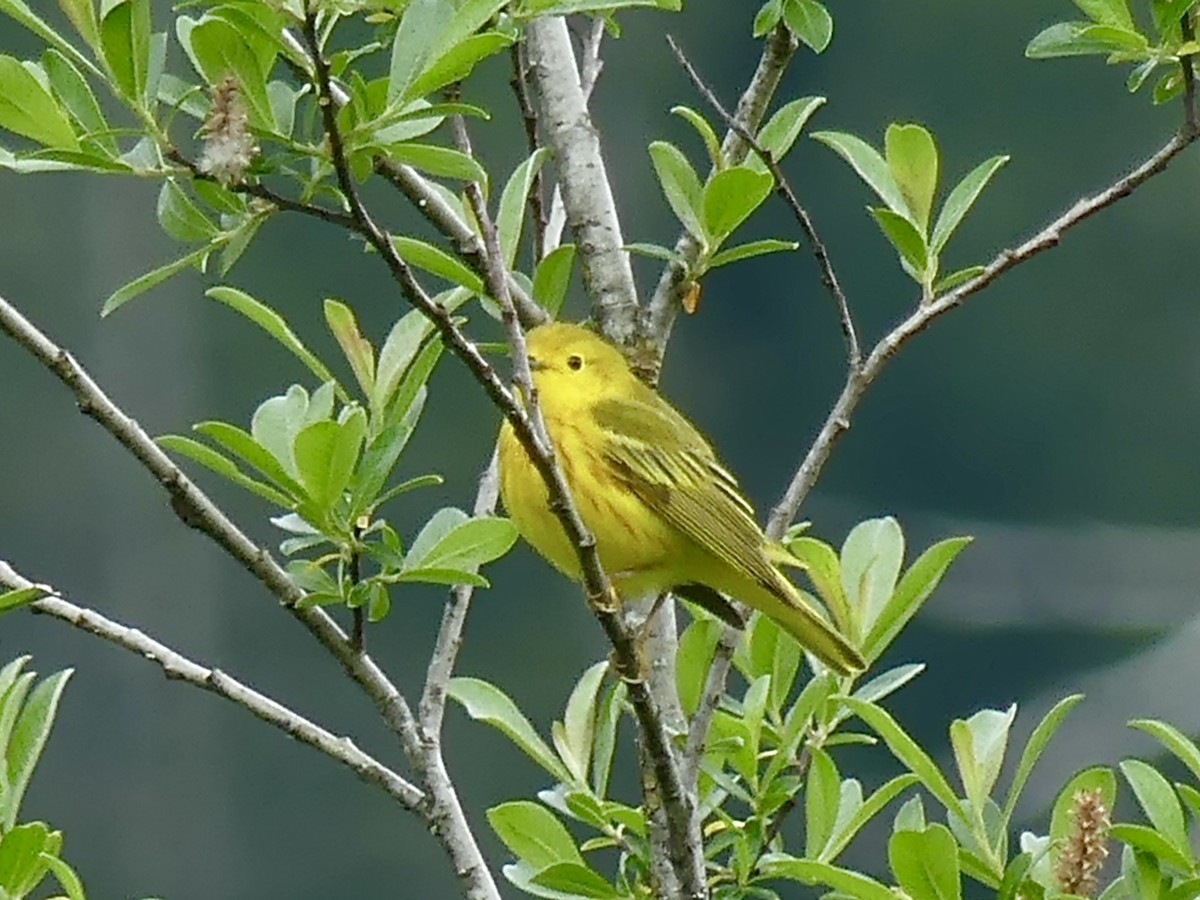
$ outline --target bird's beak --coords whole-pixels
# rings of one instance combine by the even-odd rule
[[[533,356],[529,356],[528,361],[531,371],[538,371],[544,368],[544,364],[540,360]]]

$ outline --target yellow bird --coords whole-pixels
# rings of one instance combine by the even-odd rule
[[[812,607],[775,564],[793,559],[782,546],[766,538],[734,478],[717,459],[709,443],[687,419],[634,375],[620,351],[582,326],[558,323],[533,328],[527,335],[529,358],[540,409],[582,520],[595,537],[599,557],[618,594],[632,599],[674,590],[712,605],[712,590],[741,601],[770,616],[831,669],[843,675],[865,669],[863,656]],[[507,420],[501,428],[499,454],[501,495],[520,534],[555,567],[576,581],[582,577],[578,556],[549,505],[546,486]]]

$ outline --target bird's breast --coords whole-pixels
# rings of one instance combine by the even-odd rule
[[[556,448],[558,464],[570,488],[581,519],[594,536],[601,564],[619,586],[624,582],[630,594],[666,589],[671,581],[663,566],[684,553],[689,542],[643,504],[620,480],[593,440],[575,424],[548,419],[546,424]],[[577,581],[581,573],[577,553],[551,508],[545,482],[507,422],[501,432],[500,465],[501,492],[504,504],[519,532],[536,550],[562,572]]]

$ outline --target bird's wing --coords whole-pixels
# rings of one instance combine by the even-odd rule
[[[776,584],[780,576],[764,555],[764,537],[754,517],[754,510],[739,490],[736,478],[721,465],[709,445],[690,422],[654,394],[645,399],[608,398],[597,403],[593,410],[595,420],[605,435],[601,451],[619,479],[649,508],[705,550],[744,575],[766,586]]]

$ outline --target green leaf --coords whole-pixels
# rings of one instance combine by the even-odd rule
[[[977,166],[956,185],[947,198],[939,214],[932,233],[931,246],[934,253],[940,253],[969,210],[995,173],[1010,160],[1008,155],[998,155],[990,158]]]
[[[689,233],[703,244],[707,242],[706,232],[701,222],[704,207],[703,190],[697,174],[682,152],[672,144],[662,141],[650,143],[649,151],[661,188],[676,217]]]
[[[813,133],[811,137],[831,148],[846,160],[868,186],[882,199],[889,209],[902,216],[909,215],[906,201],[884,157],[874,148],[856,136],[839,132],[826,131]]]
[[[243,291],[229,286],[217,286],[207,290],[204,295],[224,304],[237,312],[256,325],[290,352],[323,383],[332,382],[344,401],[349,397],[330,371],[303,343],[280,314],[266,304]]]
[[[596,871],[581,863],[563,862],[546,867],[532,877],[533,883],[539,886],[563,892],[573,897],[592,898],[599,900],[616,900],[622,895]]]
[[[692,621],[680,636],[676,656],[676,682],[682,708],[687,715],[692,716],[697,710],[717,642],[722,632],[723,624],[716,620],[704,618]]]
[[[404,94],[403,100],[412,100],[423,97],[450,84],[464,80],[479,62],[512,45],[514,38],[496,31],[490,31],[464,38],[442,55],[408,86]]]
[[[427,392],[423,386],[417,392],[402,414],[391,422],[367,447],[355,477],[351,502],[351,511],[357,515],[374,509],[401,491],[405,485],[394,488],[382,496],[377,496],[394,469],[399,458],[412,435],[423,410]],[[406,483],[414,487],[430,483],[442,483],[436,475]]]
[[[933,296],[939,296],[964,283],[977,277],[985,272],[986,268],[981,265],[976,265],[954,271],[937,281],[933,287]]]
[[[303,484],[320,509],[328,512],[340,500],[349,482],[364,441],[366,429],[366,416],[363,410],[356,408],[343,424],[328,420],[313,422],[302,429],[296,436],[294,446],[294,459]]]
[[[560,862],[575,862],[583,865],[583,859],[566,827],[549,811],[539,804],[529,801],[513,801],[490,808],[487,812],[488,822],[506,847],[519,859],[527,862],[538,869]]]
[[[784,0],[783,18],[791,32],[818,54],[822,53],[828,46],[832,38],[833,28],[833,21],[827,9],[816,0]]]
[[[443,278],[452,283],[464,287],[475,294],[485,293],[485,289],[483,279],[458,258],[426,242],[414,238],[393,235],[392,241],[398,253],[405,262]]]
[[[92,90],[82,73],[68,57],[54,49],[49,49],[42,55],[41,62],[54,91],[70,115],[85,133],[91,136],[87,139],[115,158],[119,151],[115,138],[108,132],[109,126]]]
[[[455,677],[450,680],[447,691],[448,696],[463,706],[468,715],[476,721],[482,721],[500,730],[531,758],[555,778],[561,781],[568,781],[570,776],[566,769],[509,697],[497,687],[483,680],[464,677]]]
[[[498,517],[469,518],[458,509],[444,508],[434,514],[414,540],[405,561],[405,568],[438,568],[470,571],[505,554],[515,542],[517,533],[510,520]]]
[[[627,688],[623,682],[617,681],[605,694],[598,713],[594,741],[592,775],[593,789],[597,796],[604,797],[607,793],[616,746],[618,725],[626,697]]]
[[[865,825],[881,812],[888,804],[905,790],[918,782],[917,776],[910,773],[906,773],[893,778],[878,788],[835,833],[820,854],[821,862],[830,862],[838,856]]]
[[[53,674],[42,681],[31,691],[18,716],[5,750],[6,766],[5,770],[7,787],[0,802],[1,818],[4,830],[12,829],[16,822],[22,799],[52,728],[62,693],[74,670],[68,669]]]
[[[773,177],[768,174],[761,174],[746,166],[735,166],[716,173],[703,188],[702,197],[704,216],[705,233],[719,243],[735,230],[772,192],[774,185]]]
[[[340,346],[363,393],[368,398],[373,395],[375,383],[375,363],[374,350],[370,342],[361,333],[353,310],[346,304],[336,300],[327,298],[323,306],[325,319],[328,327]]]
[[[74,870],[64,861],[56,856],[46,853],[42,853],[39,858],[40,862],[46,866],[55,877],[66,892],[68,900],[87,900],[82,881]]]
[[[100,28],[94,0],[58,0],[58,4],[89,47],[97,50],[100,46]]]
[[[1120,769],[1134,791],[1140,805],[1155,828],[1182,854],[1189,855],[1187,830],[1182,807],[1170,783],[1154,768],[1141,760],[1130,759],[1120,762]]]
[[[702,115],[693,109],[678,104],[670,109],[671,113],[681,117],[694,128],[701,138],[714,170],[724,169],[725,161],[722,155],[720,141],[712,127]]]
[[[767,151],[775,162],[780,162],[787,154],[812,115],[826,102],[826,98],[818,96],[811,96],[797,99],[786,104],[777,111],[760,130],[755,139],[761,148]],[[752,152],[747,158],[745,165],[757,172],[766,173],[769,169],[758,155]]]
[[[929,755],[906,733],[889,713],[874,704],[864,702],[851,697],[844,700],[845,704],[883,739],[894,756],[919,778],[928,791],[951,812],[965,820],[965,811],[946,779]]]
[[[402,100],[409,92],[410,86],[435,58],[440,38],[453,16],[455,9],[453,5],[436,0],[413,0],[405,8],[393,42],[387,94],[387,100],[389,104]]]
[[[292,507],[293,501],[289,496],[269,485],[251,478],[243,473],[234,462],[206,445],[184,436],[174,435],[164,435],[155,439],[158,444],[167,450],[189,458],[206,467],[225,478],[283,508],[288,509]]]
[[[1189,853],[1181,849],[1174,843],[1158,831],[1143,825],[1120,823],[1112,826],[1109,833],[1111,837],[1136,849],[1148,853],[1162,862],[1186,873],[1192,872],[1194,868],[1194,861]]]
[[[93,63],[32,10],[23,0],[0,0],[0,12],[9,16],[21,25],[40,37],[52,47],[71,59],[78,66],[95,75],[101,75]]]
[[[122,305],[186,269],[192,267],[202,268],[212,248],[205,246],[167,264],[142,275],[118,289],[106,299],[101,310],[102,317],[110,314]]]
[[[0,593],[0,614],[22,607],[46,595],[47,591],[36,586],[15,589]]]
[[[911,268],[914,278],[920,282],[924,279],[929,263],[929,252],[924,238],[915,225],[905,216],[887,209],[876,207],[869,207],[870,212],[888,240],[897,251],[902,260]]]
[[[667,11],[680,11],[682,7],[682,0],[526,0],[517,14],[521,18],[531,18],[535,16],[562,16],[583,13],[600,13],[638,7],[651,7]]]
[[[463,181],[480,183],[486,195],[488,188],[488,176],[483,167],[472,157],[455,149],[416,142],[401,142],[387,145],[383,149],[388,158],[395,162],[409,165],[419,170],[436,176],[450,178]]]
[[[408,373],[415,368],[418,357],[427,339],[434,329],[429,319],[420,310],[413,310],[396,321],[380,349],[374,392],[371,396],[372,408],[378,412],[387,408],[398,397],[397,392]],[[432,364],[417,384],[412,386],[411,394],[424,383],[432,369]],[[442,305],[449,311],[457,307],[458,303]],[[461,301],[465,300],[471,295],[465,294]],[[440,349],[430,351],[440,354]],[[438,341],[437,348],[442,345]]]
[[[911,218],[923,236],[928,233],[930,215],[939,177],[939,162],[937,148],[932,135],[920,125],[892,123],[885,132],[885,156],[890,170],[905,199]]]
[[[959,853],[958,845],[949,829],[936,822],[921,831],[897,831],[890,837],[888,844],[889,864],[901,887],[911,897],[932,900],[960,900],[962,892],[958,865]]]
[[[0,842],[0,889],[5,897],[22,898],[34,890],[44,877],[47,867],[41,857],[45,848],[53,846],[54,840],[47,826],[41,822],[32,822],[7,830]]]
[[[980,710],[967,719],[955,719],[950,726],[951,742],[965,792],[973,808],[983,809],[1001,770],[1010,728],[1016,714],[1016,705],[1012,704],[1006,712],[988,709]]]
[[[1070,711],[1083,699],[1084,694],[1076,694],[1067,697],[1057,703],[1042,719],[1031,734],[1025,746],[1012,781],[1002,815],[1001,821],[1004,828],[1010,822],[1018,799],[1033,769],[1041,754]]]
[[[776,252],[796,250],[799,246],[798,242],[773,239],[764,239],[746,243],[723,250],[714,255],[709,264],[709,270],[745,259]]]
[[[1145,38],[1136,31],[1092,24],[1087,22],[1061,22],[1050,26],[1034,37],[1025,48],[1026,58],[1037,59],[1086,55],[1106,55],[1140,49],[1145,46]]]
[[[285,467],[285,462],[291,464],[291,460],[282,460],[252,435],[237,427],[225,422],[213,420],[196,424],[193,429],[214,441],[253,467],[291,495],[301,498],[306,496],[305,490],[289,473]]]
[[[1102,24],[1133,30],[1137,28],[1129,9],[1127,0],[1073,0],[1076,6],[1096,22]]]
[[[575,773],[581,783],[586,783],[596,723],[597,701],[601,685],[608,668],[608,661],[601,661],[588,668],[578,681],[568,701],[564,716],[564,730],[566,741],[572,756],[581,765]]]
[[[546,148],[539,148],[515,169],[502,191],[496,218],[496,229],[506,269],[511,270],[516,259],[529,195],[537,175],[551,152]]]
[[[415,567],[403,571],[389,580],[400,582],[416,582],[449,586],[466,585],[482,588],[490,587],[490,581],[476,573],[458,569],[427,567]]]
[[[177,240],[184,242],[209,241],[219,234],[219,230],[215,224],[207,218],[185,193],[174,179],[168,179],[164,181],[158,197],[156,214],[160,225],[166,233]]]
[[[863,521],[850,531],[842,546],[840,565],[842,586],[852,614],[850,618],[869,634],[893,595],[903,561],[904,551],[904,540],[902,531],[895,519],[891,516]]]
[[[971,541],[971,537],[958,537],[944,540],[928,548],[906,571],[870,629],[863,643],[863,653],[870,662],[876,660],[917,612],[940,582],[947,569],[957,556]]]
[[[576,253],[575,244],[562,244],[546,255],[537,265],[533,279],[532,293],[534,300],[540,304],[552,318],[556,318],[566,298]]]
[[[78,150],[79,146],[74,130],[66,114],[52,95],[20,61],[12,57],[0,55],[0,127],[50,147]]]
[[[258,57],[239,29],[221,19],[205,17],[191,30],[190,41],[193,54],[201,74],[210,85],[215,85],[228,75],[232,75],[238,83],[239,97],[244,99],[252,124],[273,133],[277,128],[266,84],[266,73],[261,66]]]
[[[684,261],[680,254],[669,248],[651,243],[636,242],[625,245],[624,250],[631,253],[661,260],[665,262],[677,262],[684,266]]]
[[[805,812],[805,857],[819,857],[833,835],[839,808],[841,779],[837,769],[830,755],[820,748],[813,748],[804,792]]]
[[[101,40],[104,60],[123,96],[133,104],[140,104],[145,94],[150,63],[151,12],[149,0],[116,0],[102,5]]]
[[[856,689],[852,695],[856,699],[866,702],[875,703],[898,690],[925,670],[924,663],[910,663],[892,668],[866,682]],[[839,709],[830,721],[831,726],[836,726],[850,717],[849,710]]]
[[[840,894],[864,900],[896,900],[896,895],[891,889],[869,877],[856,872],[813,860],[792,858],[781,854],[767,854],[761,861],[760,870],[765,878],[782,878],[801,882],[808,885],[823,884]]]
[[[1188,768],[1196,779],[1200,782],[1200,749],[1193,741],[1172,725],[1152,719],[1132,720],[1129,725],[1150,735],[1160,742]]]

